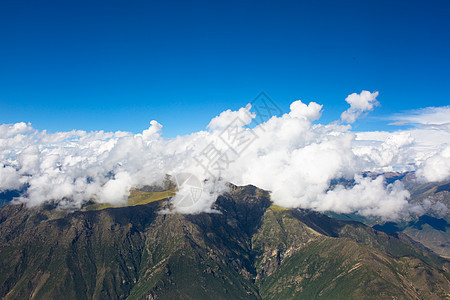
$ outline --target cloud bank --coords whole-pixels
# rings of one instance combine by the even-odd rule
[[[50,201],[63,208],[78,208],[90,200],[119,204],[125,202],[132,188],[162,182],[166,175],[190,174],[202,183],[200,193],[196,193],[192,205],[186,205],[185,199],[197,191],[196,186],[180,186],[179,191],[172,201],[177,212],[194,213],[209,211],[218,194],[226,190],[225,181],[239,185],[252,184],[272,192],[272,200],[279,206],[308,208],[320,211],[331,211],[389,218],[396,218],[411,209],[408,203],[409,194],[399,182],[387,186],[382,175],[374,179],[358,175],[363,171],[402,171],[415,170],[423,180],[433,181],[450,179],[450,148],[444,142],[450,140],[449,131],[433,128],[416,128],[392,133],[384,132],[351,132],[351,126],[336,122],[325,124],[315,123],[320,119],[323,106],[314,102],[307,104],[297,100],[291,104],[289,113],[271,117],[252,128],[248,126],[256,116],[250,104],[236,111],[227,110],[211,120],[206,130],[174,138],[162,138],[162,125],[152,120],[149,128],[138,134],[126,132],[80,131],[49,133],[34,129],[30,124],[22,123],[0,125],[0,192],[15,189],[22,189],[26,192],[18,201],[34,206]],[[378,92],[363,91],[349,95],[346,99],[351,107],[341,114],[341,121],[349,124],[377,105]],[[332,180],[343,179],[355,182],[350,186],[336,185],[330,188]]]

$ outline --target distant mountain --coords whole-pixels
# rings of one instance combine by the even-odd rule
[[[0,298],[5,299],[295,299],[443,299],[450,296],[449,260],[436,255],[402,233],[384,233],[356,221],[341,221],[318,213],[296,209],[285,209],[272,205],[268,193],[253,186],[237,187],[231,185],[230,192],[218,198],[214,208],[221,213],[204,213],[196,215],[159,214],[164,201],[159,200],[140,205],[79,211],[64,211],[53,209],[28,209],[22,205],[6,205],[0,211]]]
[[[327,213],[327,215],[341,220],[349,220],[358,221],[374,227],[375,229],[389,233],[400,232],[404,233],[414,240],[421,243],[439,255],[450,258],[450,216],[447,211],[450,206],[450,181],[440,182],[422,182],[417,180],[414,172],[401,173],[395,172],[390,172],[381,174],[370,172],[366,172],[362,175],[375,178],[380,175],[384,175],[387,183],[391,183],[395,181],[400,180],[411,195],[408,203],[422,205],[426,210],[424,213],[408,220],[401,220],[397,223],[391,222],[383,222],[376,218],[369,218],[354,214],[345,214]],[[344,181],[338,183],[346,185],[351,185],[352,181]]]
[[[450,217],[448,213],[444,213],[430,209],[425,214],[407,222],[401,222],[396,225],[397,229],[396,232],[402,232],[439,254],[448,258],[450,257]],[[405,186],[411,192],[411,198],[409,202],[413,204],[420,204],[424,205],[425,201],[429,201],[428,203],[435,207],[437,203],[444,205],[448,208],[450,207],[450,181],[444,182],[438,182],[424,183],[418,182],[415,178],[414,173],[409,173],[401,179]],[[383,226],[376,229],[384,230],[386,226]]]

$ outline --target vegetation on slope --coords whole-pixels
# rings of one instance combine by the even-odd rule
[[[160,191],[150,192],[139,190],[131,190],[130,194],[126,202],[122,204],[115,205],[108,203],[90,203],[82,209],[86,211],[95,210],[100,210],[108,208],[116,207],[120,207],[133,206],[143,205],[154,202],[167,199],[175,195],[175,189],[171,189],[166,191]]]
[[[360,223],[339,221],[317,213],[293,209],[282,209],[271,205],[268,193],[252,186],[240,187],[231,186],[230,192],[218,198],[214,208],[222,213],[190,215],[161,214],[157,194],[133,193],[135,206],[117,207],[73,212],[56,210],[28,209],[21,205],[7,205],[0,210],[0,298],[5,299],[178,299],[254,299],[333,298],[384,299],[388,298],[407,299],[443,299],[450,289],[448,278],[448,261],[435,255],[401,235],[392,235],[375,230]]]

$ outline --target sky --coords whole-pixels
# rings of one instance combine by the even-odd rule
[[[253,100],[261,91],[265,91],[284,112],[289,112],[291,102],[300,99],[305,103],[313,101],[323,105],[322,121],[329,122],[339,119],[341,113],[348,108],[346,96],[365,90],[378,93],[379,105],[367,116],[356,121],[352,126],[355,131],[380,130],[397,130],[398,126],[389,125],[391,116],[420,108],[450,105],[450,41],[448,34],[450,27],[450,2],[445,1],[151,1],[39,1],[3,0],[0,5],[0,124],[30,122],[34,128],[50,132],[67,131],[74,129],[89,131],[126,131],[138,133],[148,128],[152,119],[163,125],[163,137],[173,137],[205,129],[213,117],[228,109],[237,110]]]
[[[219,195],[227,191],[227,182],[242,185],[252,184],[270,192],[273,203],[285,207],[358,214],[392,220],[432,211],[439,216],[448,213],[448,206],[438,201],[410,203],[410,195],[401,182],[387,183],[384,176],[386,172],[413,172],[418,184],[426,182],[448,182],[450,178],[450,38],[450,3],[446,1],[235,1],[220,2],[214,1],[12,1],[0,2],[0,173],[0,194],[10,191],[20,192],[13,202],[36,206],[51,202],[60,208],[78,209],[91,200],[100,203],[125,204],[133,188],[162,183],[167,174],[177,183],[177,194],[170,199],[172,211],[183,213],[214,212],[213,204]],[[376,172],[376,177],[362,177],[368,171]],[[332,184],[343,180],[351,185]]]

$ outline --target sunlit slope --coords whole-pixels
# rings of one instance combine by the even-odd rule
[[[135,206],[142,205],[166,199],[175,195],[175,189],[170,189],[170,190],[158,192],[149,192],[137,190],[132,190],[128,199],[126,203],[121,205],[115,205],[108,203],[101,203],[103,204],[97,203],[91,204],[86,206],[83,210],[87,211],[94,210],[100,210],[108,208],[117,207]]]

